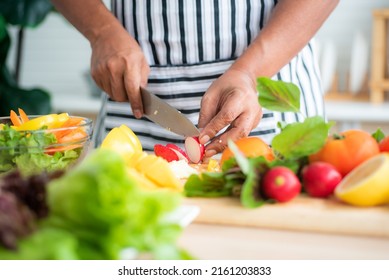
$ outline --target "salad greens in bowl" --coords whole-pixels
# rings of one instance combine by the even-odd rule
[[[89,148],[92,134],[92,120],[88,118],[76,116],[71,116],[66,113],[35,116],[27,116],[23,110],[19,109],[19,116],[13,111],[11,111],[10,117],[0,117],[0,174],[18,168],[22,173],[31,174],[63,170],[76,163],[85,155]]]

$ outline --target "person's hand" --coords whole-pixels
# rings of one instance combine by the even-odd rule
[[[224,150],[228,143],[227,139],[236,140],[248,136],[251,130],[257,126],[262,116],[262,109],[258,101],[258,97],[256,89],[256,82],[246,73],[242,71],[234,69],[230,69],[215,81],[214,81],[202,98],[199,120],[199,128],[203,128],[200,135],[200,141],[203,145],[209,142],[206,147],[206,159]],[[225,132],[216,136],[218,132],[227,126],[227,128]]]
[[[129,35],[125,29],[117,25],[101,32],[95,41],[91,43],[92,48],[91,69],[91,73],[93,78],[99,87],[103,89],[113,100],[122,102],[129,101],[135,117],[140,118],[143,113],[143,108],[140,93],[140,86],[146,86],[150,69],[145,57],[141,49],[135,40]]]

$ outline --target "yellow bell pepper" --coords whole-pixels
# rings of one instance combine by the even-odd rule
[[[126,162],[127,166],[130,166],[131,158],[135,153],[138,153],[143,151],[141,143],[139,139],[131,129],[125,125],[121,125],[121,126],[113,128],[107,135],[104,139],[101,145],[101,148],[107,148],[115,151],[122,155]]]
[[[69,116],[66,112],[61,114],[51,114],[38,117],[30,120],[18,126],[13,127],[18,131],[25,130],[37,130],[42,128],[43,127],[47,127],[48,129],[52,129],[61,127],[69,118]]]
[[[4,126],[4,124],[0,124],[0,130],[3,130]]]

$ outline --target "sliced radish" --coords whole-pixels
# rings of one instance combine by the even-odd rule
[[[203,158],[205,153],[205,149],[204,145],[200,144],[199,139],[198,137],[187,137],[185,140],[185,148],[187,155],[189,159],[192,163],[199,163]]]
[[[174,151],[170,148],[167,147],[160,144],[156,144],[155,146],[154,144],[154,151],[155,155],[163,158],[169,162],[174,161],[178,161],[179,159],[179,158],[175,151]]]
[[[173,144],[170,143],[165,146],[171,149],[176,152],[178,157],[180,160],[184,160],[189,161],[189,159],[185,151],[184,152],[181,148],[174,144]]]

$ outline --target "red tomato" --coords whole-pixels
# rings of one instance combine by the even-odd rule
[[[323,161],[331,164],[340,172],[343,177],[360,164],[370,158],[380,153],[378,144],[374,138],[367,132],[360,130],[347,130],[339,135],[331,136],[328,138],[326,143],[319,152],[310,156],[309,159],[310,162]]]
[[[389,136],[386,136],[379,144],[380,153],[381,152],[389,152]]]

